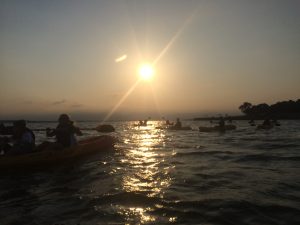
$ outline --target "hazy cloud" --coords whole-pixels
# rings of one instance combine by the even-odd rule
[[[67,102],[64,98],[63,100],[59,100],[59,101],[52,102],[52,105],[58,105],[65,104]]]
[[[74,104],[70,106],[73,108],[79,108],[83,107],[83,104]]]
[[[125,54],[115,59],[116,64],[117,63],[123,61],[127,58],[127,55]]]

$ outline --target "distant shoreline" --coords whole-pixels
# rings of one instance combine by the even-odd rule
[[[270,116],[271,119],[284,120],[300,120],[300,114],[298,113],[294,113],[290,114],[278,115]],[[252,120],[250,119],[257,120],[263,120],[266,118],[263,116],[253,116],[241,115],[238,115],[234,116],[226,116],[225,119],[238,120]],[[192,119],[195,121],[205,121],[214,120],[218,120],[221,118],[218,116],[213,116],[211,117],[197,117]]]
[[[270,119],[285,120],[300,120],[300,113],[287,113],[285,114],[277,114],[269,116]],[[265,116],[261,116],[237,115],[231,115],[233,116],[227,115],[229,116],[224,116],[225,120],[231,119],[232,120],[263,120],[267,118]],[[135,119],[131,119],[125,120],[127,119],[119,120],[111,120],[103,122],[102,120],[87,120],[81,119],[79,120],[75,120],[75,122],[79,122],[104,123],[114,122],[131,121],[138,121],[138,119],[134,120]],[[188,118],[182,120],[202,121],[219,120],[221,116],[202,116],[200,117]],[[57,120],[25,120],[29,123],[57,123]],[[11,119],[0,119],[0,124],[3,123],[12,123],[17,120]],[[157,120],[158,121],[163,119],[159,119],[153,118],[153,120]]]

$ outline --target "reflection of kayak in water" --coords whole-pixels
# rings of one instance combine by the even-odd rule
[[[269,124],[271,125],[266,125],[260,124],[262,125],[257,125],[256,129],[261,130],[268,130],[274,127],[272,126],[274,125]]]
[[[47,150],[29,153],[18,155],[5,155],[0,157],[0,169],[21,169],[25,168],[34,169],[42,167],[52,166],[56,166],[60,163],[65,163],[72,160],[76,159],[80,159],[87,155],[91,155],[97,153],[110,151],[114,145],[116,139],[111,136],[104,135],[102,136],[88,138],[79,142],[77,146],[70,147],[62,150]]]
[[[235,130],[236,128],[236,126],[234,125],[226,125],[223,127],[218,126],[210,127],[199,127],[199,131],[202,132],[223,132],[229,130]]]

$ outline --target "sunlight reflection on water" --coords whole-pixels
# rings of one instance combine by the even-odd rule
[[[137,144],[126,152],[126,162],[128,165],[128,173],[124,174],[122,187],[127,192],[148,192],[147,197],[153,197],[157,196],[163,199],[163,190],[171,185],[171,179],[169,175],[170,166],[162,166],[164,159],[164,154],[159,154],[155,146],[163,144],[164,138],[164,131],[155,129],[155,126],[148,126],[146,127],[135,127],[137,133],[133,134],[131,141]],[[147,214],[148,211],[154,210],[149,207],[145,208],[141,207],[130,207],[128,208],[123,208],[124,212],[121,213],[126,215],[128,221],[137,220],[141,223],[151,222],[155,221],[155,217]]]

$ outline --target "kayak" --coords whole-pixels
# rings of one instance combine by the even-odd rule
[[[155,129],[168,130],[177,130],[175,131],[184,130],[192,130],[192,128],[188,126],[184,127],[180,127],[168,126],[158,126],[156,127],[155,128]]]
[[[175,131],[180,130],[192,130],[192,128],[188,126],[184,127],[176,127],[172,126],[165,129],[170,130],[177,130]]]
[[[223,132],[229,130],[235,130],[236,128],[236,126],[234,125],[226,125],[223,127],[218,126],[210,127],[201,127],[200,125],[199,130],[201,132]]]
[[[8,155],[0,156],[0,170],[7,169],[23,169],[28,168],[33,169],[42,167],[55,166],[61,163],[65,163],[72,160],[76,159],[80,159],[86,156],[94,154],[101,152],[106,152],[110,151],[113,147],[116,141],[114,137],[106,135],[101,136],[93,137],[83,140],[79,141],[78,145],[60,150],[47,150],[29,153],[18,155]]]
[[[268,125],[266,125],[260,124],[262,125],[257,125],[256,129],[259,130],[268,130],[274,127],[273,126],[272,124]]]

